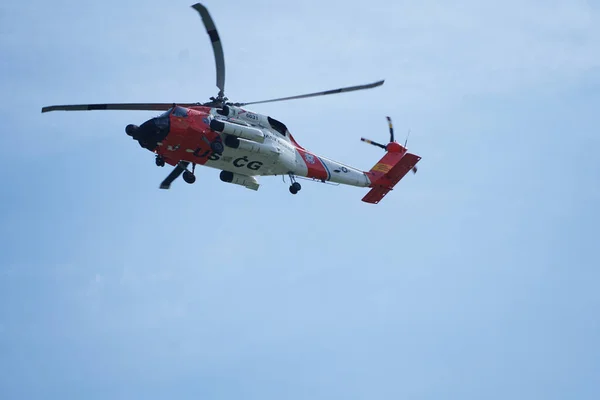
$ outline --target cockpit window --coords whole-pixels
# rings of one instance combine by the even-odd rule
[[[156,118],[159,118],[164,117],[169,115],[173,109],[172,107],[170,108],[166,111],[161,114]]]
[[[281,135],[286,136],[287,128],[283,123],[273,118],[269,117],[268,116],[268,121],[272,128],[281,134]]]
[[[173,112],[173,115],[177,117],[187,117],[188,115],[188,110],[182,107],[178,106],[176,106]]]

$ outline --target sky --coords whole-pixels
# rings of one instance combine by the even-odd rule
[[[226,95],[233,101],[246,102],[385,80],[385,85],[368,91],[254,106],[253,110],[283,121],[301,145],[321,155],[368,170],[384,153],[359,141],[361,136],[384,142],[388,134],[385,116],[391,115],[399,141],[411,130],[408,148],[422,157],[417,175],[409,174],[378,206],[361,202],[365,189],[306,182],[295,197],[279,177],[261,177],[258,192],[220,182],[217,170],[199,169],[194,186],[178,180],[168,192],[157,188],[169,170],[155,167],[153,156],[124,134],[126,124],[139,124],[157,114],[144,111],[39,112],[46,105],[115,102],[202,102],[217,94],[212,47],[191,1],[33,1],[0,3],[0,110],[2,143],[0,155],[0,399],[133,399],[401,399],[596,399],[600,397],[600,255],[600,170],[597,108],[600,104],[600,3],[594,0],[412,1],[374,0],[367,2],[332,0],[225,2],[205,1],[222,38],[226,64]]]

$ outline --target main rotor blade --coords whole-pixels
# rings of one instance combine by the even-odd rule
[[[268,100],[251,102],[241,103],[235,103],[234,106],[242,106],[254,104],[273,102],[288,100],[304,98],[311,97],[334,94],[347,92],[359,90],[368,89],[380,86],[384,83],[384,79],[376,82],[368,84],[348,87],[318,92],[307,94],[288,97],[274,99]]]
[[[101,110],[137,110],[160,111],[164,111],[174,106],[174,103],[115,103],[111,104],[91,104],[69,105],[56,105],[44,107],[42,109],[42,113],[59,110],[62,111],[78,111]],[[189,106],[199,105],[195,103],[176,103],[183,107],[191,107]]]
[[[212,45],[215,58],[216,68],[216,85],[220,90],[219,95],[220,97],[224,95],[225,76],[225,64],[223,50],[219,35],[215,25],[207,9],[202,4],[198,3],[192,6],[200,15],[204,24]]]

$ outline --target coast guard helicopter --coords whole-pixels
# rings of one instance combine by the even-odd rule
[[[242,107],[247,105],[313,97],[374,88],[383,84],[383,80],[373,83],[295,96],[243,103],[231,103],[224,94],[225,68],[223,49],[216,27],[207,9],[199,3],[192,6],[200,15],[212,44],[216,65],[216,85],[220,91],[206,103],[131,103],[64,105],[55,105],[42,108],[42,113],[58,110],[69,111],[92,110],[148,110],[165,112],[139,125],[130,124],[125,127],[126,133],[142,147],[154,153],[156,166],[163,167],[166,163],[175,167],[160,185],[160,189],[169,189],[174,180],[183,174],[184,182],[195,183],[195,168],[199,165],[221,170],[220,177],[222,181],[258,190],[258,176],[289,175],[291,183],[289,190],[292,194],[298,193],[302,187],[295,177],[301,177],[318,181],[372,188],[361,200],[375,205],[411,170],[416,173],[416,165],[422,157],[408,152],[405,147],[395,141],[391,119],[387,117],[391,140],[385,145],[363,138],[360,140],[384,149],[386,153],[369,171],[363,171],[318,155],[302,147],[294,138],[285,124],[271,117],[252,112]]]

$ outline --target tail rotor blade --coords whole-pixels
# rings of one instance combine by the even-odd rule
[[[370,139],[362,138],[361,136],[361,141],[365,142],[372,145],[379,147],[385,150],[387,149],[387,146],[371,140]]]
[[[393,125],[390,117],[388,115],[386,118],[388,122],[389,129],[390,135],[390,142],[394,142],[394,136]]]
[[[219,96],[220,97],[224,96],[225,74],[225,64],[222,44],[217,30],[213,20],[208,11],[202,4],[198,3],[192,6],[200,15],[204,24],[212,45],[215,58],[216,68],[216,86],[220,89]]]
[[[359,85],[324,91],[307,94],[293,96],[259,101],[240,103],[235,103],[234,106],[244,106],[254,104],[273,102],[296,99],[320,96],[341,93],[359,90],[369,89],[375,87],[380,86],[384,83],[384,79],[376,82],[368,84],[363,85]]]

